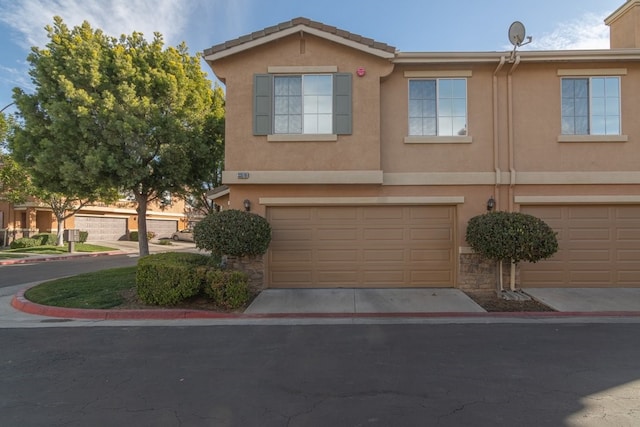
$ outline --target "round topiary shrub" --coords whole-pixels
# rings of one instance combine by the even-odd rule
[[[194,240],[197,248],[210,251],[215,255],[243,256],[250,255],[262,255],[267,251],[271,238],[271,228],[266,219],[259,215],[248,212],[236,210],[229,210],[210,214],[194,226]]]
[[[558,248],[556,233],[542,220],[531,215],[517,212],[498,212],[488,213],[471,218],[468,223],[466,233],[466,240],[474,251],[489,259],[500,261],[510,261],[514,263],[525,261],[534,263],[540,260],[548,258],[557,252]]]

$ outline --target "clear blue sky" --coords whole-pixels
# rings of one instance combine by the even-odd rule
[[[506,31],[514,20],[522,21],[534,42],[525,48],[540,50],[555,49],[608,48],[608,29],[603,22],[604,18],[623,4],[625,0],[451,0],[446,1],[428,0],[200,0],[0,0],[0,108],[12,102],[12,88],[18,86],[27,91],[32,90],[26,59],[31,46],[43,47],[47,41],[44,26],[52,23],[54,15],[60,15],[68,26],[75,26],[86,20],[94,27],[114,36],[140,31],[150,40],[154,31],[162,33],[168,46],[186,42],[192,54],[214,45],[296,17],[302,16],[389,44],[401,51],[501,51],[510,49]]]

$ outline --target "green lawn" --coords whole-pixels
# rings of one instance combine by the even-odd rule
[[[25,297],[32,302],[51,306],[96,309],[107,309],[121,305],[123,301],[122,292],[135,287],[136,266],[105,270],[56,280],[36,286],[26,291]]]
[[[0,252],[0,260],[7,259],[12,259],[25,258],[26,256],[27,255],[18,254],[14,254],[10,253]]]
[[[49,245],[45,246],[39,246],[27,248],[9,249],[0,253],[0,255],[7,253],[15,253],[38,254],[63,254],[68,253],[68,245],[62,246],[56,246]],[[75,252],[99,252],[112,251],[117,249],[108,247],[83,243],[76,243],[74,247]]]

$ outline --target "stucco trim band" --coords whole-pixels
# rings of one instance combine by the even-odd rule
[[[223,171],[223,182],[226,184],[383,184],[383,175],[382,171],[373,170],[369,171],[363,171]]]
[[[445,144],[468,143],[472,143],[472,136],[408,136],[404,138],[404,143],[411,144]]]
[[[603,143],[612,142],[628,142],[628,135],[559,135],[556,142],[566,142],[570,143],[577,142],[605,142]]]
[[[338,72],[338,67],[334,65],[329,66],[268,66],[267,72],[271,74],[298,74],[321,73],[334,73]]]
[[[384,185],[495,185],[497,176],[495,172],[442,172],[422,173],[417,172],[413,173],[384,173]],[[501,181],[505,182],[509,181],[509,173],[502,173]]]
[[[550,184],[563,185],[572,185],[589,184],[593,185],[600,184],[640,184],[640,172],[634,171],[606,172],[599,172],[595,171],[587,172],[517,172],[516,183],[522,185],[528,184],[533,185],[539,184],[540,185]]]
[[[433,71],[421,70],[416,71],[404,71],[404,78],[430,78],[463,77],[472,77],[472,70],[439,70]]]
[[[593,69],[557,69],[557,76],[608,76],[627,75],[627,68],[608,68],[604,69],[600,68],[595,68]]]
[[[267,206],[308,206],[347,205],[351,206],[356,205],[445,205],[464,204],[464,196],[443,196],[441,197],[290,197],[268,198],[259,198],[259,204]]]
[[[268,142],[334,142],[338,140],[337,134],[270,134],[266,136]]]
[[[554,205],[577,204],[640,204],[640,195],[613,195],[607,196],[585,195],[581,195],[579,196],[515,196],[515,203],[527,205],[536,204],[549,204]]]

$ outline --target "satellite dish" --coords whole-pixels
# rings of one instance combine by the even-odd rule
[[[516,21],[511,24],[509,28],[508,35],[510,42],[516,47],[521,45],[525,39],[526,31],[524,25],[520,21]]]

